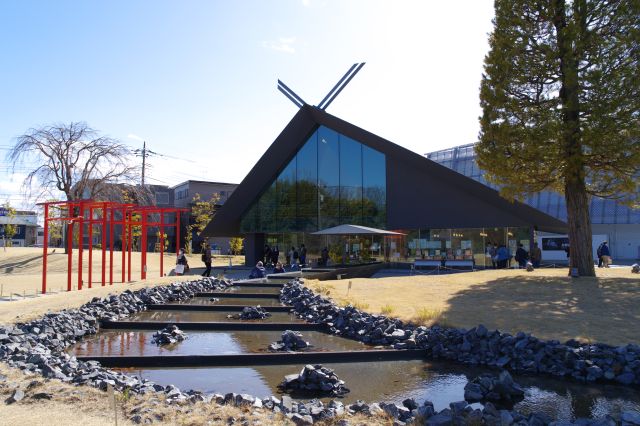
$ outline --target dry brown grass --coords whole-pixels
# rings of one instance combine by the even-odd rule
[[[42,248],[15,248],[0,249],[0,298],[7,299],[11,293],[14,301],[0,301],[0,323],[30,320],[51,310],[58,310],[79,306],[94,297],[101,297],[128,289],[134,289],[196,278],[204,270],[199,255],[189,255],[189,262],[192,267],[189,275],[159,278],[159,254],[148,254],[147,281],[140,280],[140,253],[132,253],[132,281],[128,283],[121,283],[120,252],[114,252],[114,284],[109,287],[107,274],[107,286],[101,287],[100,264],[100,251],[93,252],[93,261],[92,288],[88,289],[87,282],[81,291],[75,290],[77,283],[77,272],[72,277],[74,291],[67,293],[67,258],[62,249],[56,249],[56,253],[50,254],[48,258],[47,276],[48,290],[47,295],[40,294],[42,275]],[[166,275],[170,272],[175,263],[174,255],[165,255],[164,263]],[[228,265],[229,257],[214,258],[214,266]],[[87,280],[87,268],[88,256],[85,249],[84,258],[84,279]],[[231,259],[234,265],[240,264],[240,257],[236,256]],[[76,256],[72,267],[76,268]]]
[[[598,269],[596,278],[568,278],[566,269],[539,269],[531,273],[518,270],[493,270],[445,275],[421,275],[372,279],[351,279],[352,288],[348,291],[348,280],[324,281],[323,285],[333,285],[331,296],[339,305],[356,301],[363,305],[368,305],[367,312],[380,312],[384,305],[391,303],[396,307],[394,315],[404,320],[470,328],[481,323],[492,329],[496,328],[507,332],[528,331],[541,338],[565,340],[571,338],[613,344],[640,343],[640,276],[631,273],[629,268]],[[307,281],[312,289],[316,281]]]

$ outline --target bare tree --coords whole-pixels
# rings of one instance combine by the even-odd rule
[[[114,192],[120,194],[122,185],[132,181],[137,175],[137,168],[129,163],[131,153],[128,147],[109,137],[101,136],[84,122],[72,122],[68,124],[57,124],[30,129],[24,134],[16,138],[16,143],[7,156],[14,166],[21,164],[32,165],[36,168],[29,172],[23,183],[25,194],[38,200],[56,197],[58,191],[64,193],[67,201],[75,201],[88,196],[96,200],[111,200]],[[68,232],[72,232],[74,224],[68,223]]]
[[[57,191],[64,193],[68,201],[80,200],[87,194],[96,199],[109,197],[106,193],[114,183],[121,183],[132,181],[137,175],[137,168],[128,161],[131,155],[129,148],[115,140],[105,136],[101,136],[84,122],[72,122],[68,124],[57,124],[30,129],[24,134],[16,138],[15,146],[8,152],[8,159],[15,164],[34,164],[36,168],[25,177],[24,187],[29,195],[36,191],[35,198],[40,199]]]

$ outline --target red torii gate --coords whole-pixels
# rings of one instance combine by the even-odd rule
[[[141,279],[146,279],[147,265],[147,233],[149,227],[159,227],[160,241],[160,277],[164,275],[163,263],[164,247],[164,227],[176,227],[176,254],[179,250],[180,234],[180,213],[190,211],[185,208],[146,206],[106,201],[78,200],[40,203],[44,208],[44,229],[42,283],[42,293],[46,294],[46,277],[49,221],[63,221],[71,225],[78,223],[78,290],[82,290],[83,278],[82,256],[83,250],[83,233],[85,224],[89,226],[88,287],[92,288],[93,226],[102,226],[102,236],[101,253],[102,259],[101,280],[102,287],[106,285],[106,237],[109,232],[109,285],[113,284],[113,258],[114,226],[121,225],[121,241],[122,263],[121,282],[125,283],[125,270],[127,274],[127,280],[131,282],[131,259],[133,226],[141,226]],[[68,257],[67,274],[67,291],[72,291],[72,268],[73,226],[68,226],[67,231],[67,253]],[[66,210],[66,216],[49,218],[49,206],[56,206],[62,210]],[[164,216],[169,213],[175,213],[175,222],[165,223]],[[160,221],[149,221],[150,214],[159,214]],[[102,217],[94,218],[95,211],[100,211]],[[134,222],[133,215],[140,215],[140,220]],[[120,220],[116,219],[116,213],[120,213]],[[85,212],[90,213],[86,219]]]

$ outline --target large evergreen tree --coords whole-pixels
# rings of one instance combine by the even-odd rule
[[[476,149],[480,167],[487,171],[487,178],[501,187],[501,192],[509,198],[521,198],[528,193],[549,189],[564,193],[567,208],[572,267],[578,268],[580,275],[595,275],[591,245],[592,236],[589,212],[589,200],[591,196],[621,199],[627,202],[637,201],[640,160],[640,0],[495,0],[494,32],[490,35],[490,51],[486,57],[480,95],[482,109],[480,142]]]

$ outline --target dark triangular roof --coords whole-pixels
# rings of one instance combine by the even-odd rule
[[[437,163],[312,106],[305,105],[296,114],[243,180],[204,231],[204,236],[235,236],[240,234],[240,217],[281,172],[320,124],[385,154],[387,163],[387,229],[512,227],[535,226],[540,230],[562,233],[567,232],[565,223],[525,204],[506,200],[493,189]]]

